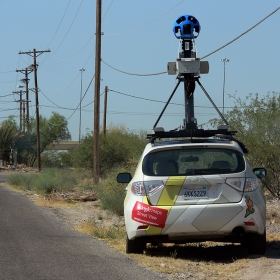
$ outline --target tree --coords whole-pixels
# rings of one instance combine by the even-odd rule
[[[252,167],[265,167],[268,172],[268,176],[262,181],[274,197],[280,197],[280,148],[279,150],[280,144],[280,96],[276,92],[272,92],[260,99],[258,94],[250,94],[243,100],[234,96],[230,96],[235,99],[235,104],[234,109],[226,113],[226,118],[229,123],[230,130],[237,130],[236,138],[245,144],[249,151],[248,155],[248,159]],[[220,123],[216,118],[210,121],[212,126],[216,126]]]
[[[41,116],[39,120],[40,126],[40,153],[46,150],[46,147],[54,142],[58,142],[64,140],[71,140],[71,136],[67,127],[68,123],[65,117],[57,113],[53,112],[49,119],[45,117]],[[23,162],[29,166],[33,166],[37,158],[37,137],[36,122],[37,122],[35,118],[31,118],[28,132],[24,133],[23,137],[17,141],[19,157]]]
[[[100,133],[100,174],[102,175],[106,174],[113,168],[117,166],[128,166],[132,164],[135,167],[144,148],[147,140],[137,135],[126,130],[124,126],[111,126],[107,130],[106,135]],[[78,167],[87,169],[91,170],[93,167],[93,134],[87,134],[82,140],[80,145],[75,148],[71,150],[72,159],[72,163],[74,167]]]
[[[9,117],[7,120],[3,121],[0,125],[0,159],[4,160],[7,162],[11,161],[10,160],[11,150],[15,147],[15,143],[17,139],[21,136],[21,134],[17,127],[16,123],[13,117]]]
[[[44,167],[61,168],[63,168],[71,166],[70,157],[70,155],[68,151],[55,151],[52,150],[48,151],[44,151],[41,156],[41,162]]]

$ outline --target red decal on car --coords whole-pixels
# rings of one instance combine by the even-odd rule
[[[147,204],[137,201],[134,206],[132,212],[132,219],[137,222],[161,228],[164,228],[168,213],[168,210],[156,207],[151,206]]]

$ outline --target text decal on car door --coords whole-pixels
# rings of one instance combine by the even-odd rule
[[[132,212],[132,219],[140,223],[155,226],[155,227],[164,228],[168,213],[168,210],[157,207],[153,207],[147,204],[137,201],[134,206]]]

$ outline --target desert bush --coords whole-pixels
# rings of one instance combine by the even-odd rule
[[[34,186],[34,176],[35,178],[36,174],[30,174],[18,173],[14,173],[16,174],[11,174],[8,178],[8,183],[14,186],[16,186],[20,189],[25,190],[32,190]]]
[[[119,165],[124,165],[128,166],[132,164],[136,164],[140,156],[147,141],[143,136],[132,133],[128,131],[122,126],[115,127],[111,126],[107,131],[105,135],[100,133],[100,141],[99,145],[100,149],[99,159],[100,163],[100,172],[102,176],[107,174],[113,168]],[[92,171],[93,165],[93,135],[87,134],[82,140],[80,145],[70,151],[72,161],[72,165],[77,168],[84,168]]]
[[[116,175],[119,171],[117,169],[113,169],[110,173],[107,174],[106,178],[101,181],[102,182],[97,185],[93,186],[96,193],[97,193],[98,197],[101,201],[102,207],[104,209],[106,209],[120,216],[123,216],[123,206],[125,195],[125,185],[123,184],[118,184],[116,181]]]
[[[246,98],[238,98],[235,96],[231,96],[234,100],[235,105],[231,111],[224,115],[230,125],[230,130],[238,132],[236,137],[240,141],[244,143],[249,151],[247,157],[252,167],[265,167],[267,170],[267,175],[263,180],[263,184],[268,190],[272,196],[280,198],[280,179],[279,175],[280,169],[280,163],[279,159],[280,155],[279,143],[280,139],[279,129],[280,121],[280,98],[279,93],[272,92],[261,98],[259,94],[254,94],[250,93]],[[221,121],[220,119],[212,119],[210,122],[213,127],[217,127]]]
[[[55,191],[60,192],[73,191],[86,176],[88,176],[85,172],[75,171],[68,169],[45,169],[42,173],[26,174],[11,174],[8,179],[8,183],[12,185],[19,186],[27,190],[30,190],[40,194],[48,194]]]

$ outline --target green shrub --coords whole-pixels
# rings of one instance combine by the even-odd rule
[[[100,171],[101,175],[106,175],[113,168],[119,165],[123,165],[128,166],[131,164],[136,164],[147,142],[147,140],[143,137],[127,131],[124,126],[120,126],[116,127],[112,126],[107,129],[105,136],[104,134],[100,134],[100,141],[99,145],[100,151],[99,157],[100,167]],[[93,165],[93,135],[87,134],[85,138],[83,138],[80,145],[70,151],[72,161],[72,165],[77,168],[84,168],[92,171]]]
[[[21,187],[21,189],[28,190],[32,190],[33,186],[34,179],[34,175],[37,175],[35,174],[24,174],[14,173],[16,174],[11,174],[8,178],[8,183],[14,186]]]
[[[98,196],[101,201],[103,209],[106,209],[120,216],[123,216],[123,206],[125,195],[125,186],[126,185],[117,183],[116,178],[117,172],[116,168],[110,172],[102,182],[97,185],[94,186],[94,190],[95,190]]]
[[[60,192],[73,191],[79,184],[87,175],[83,172],[69,170],[63,169],[45,169],[42,173],[30,174],[31,173],[23,174],[13,174],[9,176],[8,181],[9,184],[17,186],[21,186],[27,190],[30,190],[42,194],[48,194],[55,191]]]
[[[25,179],[25,176],[23,174],[19,174],[17,173],[15,174],[11,174],[8,178],[7,182],[12,185],[17,186],[22,186]]]

